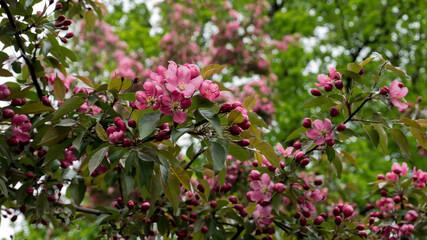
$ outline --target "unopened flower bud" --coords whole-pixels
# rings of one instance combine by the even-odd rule
[[[319,225],[323,223],[325,219],[321,216],[317,216],[314,220],[314,224],[317,225]]]
[[[315,185],[318,186],[322,185],[323,183],[322,179],[316,179],[314,182]]]
[[[123,145],[124,147],[128,147],[132,146],[132,142],[128,139],[124,139],[123,141]]]
[[[63,42],[65,44],[69,41],[65,38],[61,37],[60,38],[61,42]]]
[[[135,120],[134,119],[130,119],[129,121],[128,119],[128,126],[132,128],[136,128],[137,124]]]
[[[55,7],[55,11],[60,11],[62,8],[62,3],[57,3]]]
[[[307,224],[307,220],[304,216],[303,218],[301,218],[299,222],[300,224],[300,226],[305,226]]]
[[[334,83],[336,88],[339,90],[342,90],[344,86],[342,81],[340,80],[336,80],[338,81],[334,81],[336,82]]]
[[[301,162],[301,166],[305,167],[306,166],[310,163],[310,160],[308,158],[304,158]]]
[[[324,86],[324,90],[327,92],[329,92],[333,90],[333,86],[332,83],[328,83]]]
[[[356,229],[361,231],[362,230],[366,229],[365,228],[365,225],[361,224],[357,226]]]
[[[422,96],[418,96],[417,101],[416,99],[417,103],[420,103],[422,100]]]
[[[246,139],[243,139],[239,141],[238,140],[237,144],[243,147],[251,145],[250,144],[250,140]]]
[[[236,125],[233,126],[229,128],[229,132],[233,135],[237,136],[241,134],[243,130],[242,129],[242,128]]]
[[[311,128],[312,123],[310,118],[304,118],[303,123],[302,122],[303,127],[307,128]]]
[[[237,197],[233,196],[235,195],[230,195],[229,200],[231,203],[236,204],[238,201]]]
[[[142,203],[140,207],[142,212],[148,211],[150,208],[150,204],[147,200],[146,202]]]
[[[74,33],[72,32],[70,32],[66,34],[65,37],[65,38],[69,38],[68,39],[73,37],[74,35]]]
[[[342,219],[341,216],[336,216],[334,222],[335,220],[335,224],[337,225],[340,225],[342,223]]]
[[[399,203],[401,200],[400,196],[395,196],[393,199],[395,203]]]
[[[387,95],[389,92],[389,88],[386,86],[382,87],[380,90],[380,94],[383,95]]]
[[[295,161],[298,162],[302,160],[304,157],[306,155],[302,152],[300,152],[296,154],[295,157]]]
[[[344,215],[344,217],[349,217],[353,215],[354,211],[353,207],[351,205],[345,204],[342,210],[342,211]]]
[[[314,88],[310,90],[311,94],[314,96],[321,96],[322,94],[320,90],[316,88]]]
[[[341,212],[341,210],[337,207],[336,206],[333,210],[333,214],[336,216],[338,216]]]
[[[335,144],[335,140],[331,139],[327,139],[329,140],[326,140],[327,145],[330,146],[334,146]]]
[[[43,104],[44,105],[50,107],[51,107],[51,102],[50,101],[46,96],[42,96],[41,101]]]
[[[135,203],[131,200],[129,200],[127,204],[127,205],[129,209],[133,209],[135,207]]]
[[[359,75],[363,75],[365,71],[363,67],[362,67],[359,72]]]
[[[227,113],[231,111],[232,109],[232,105],[229,103],[225,103],[223,104],[222,104],[220,108],[219,113]]]
[[[14,115],[14,111],[11,109],[4,109],[3,112],[3,118],[12,118]]]
[[[201,229],[201,232],[205,234],[206,233],[208,232],[208,227],[207,226],[203,226]]]
[[[341,123],[337,125],[337,130],[340,131],[345,131],[346,129],[346,125],[343,123]]]
[[[282,193],[286,190],[286,186],[282,183],[276,183],[275,185],[274,183],[273,190],[274,191],[278,193]]]
[[[32,179],[36,176],[31,172],[27,172],[29,173],[26,173],[26,177],[30,179]]]
[[[339,115],[339,111],[338,108],[334,107],[331,107],[329,111],[329,113],[331,117],[335,117]]]
[[[211,200],[210,205],[212,208],[216,208],[217,206],[217,202],[216,201],[212,201]]]
[[[302,145],[301,142],[298,141],[294,143],[293,146],[295,149],[300,149]]]
[[[61,22],[65,20],[67,18],[63,15],[62,15],[58,16],[58,17],[56,21]]]

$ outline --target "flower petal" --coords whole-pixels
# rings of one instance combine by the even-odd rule
[[[319,138],[315,141],[316,146],[317,145],[321,145],[325,143],[325,137],[321,137]]]
[[[311,138],[312,139],[317,139],[319,135],[319,131],[316,129],[311,129],[306,132],[307,137]]]
[[[402,98],[406,96],[408,92],[408,88],[406,87],[400,89],[401,91],[393,97],[397,98]]]
[[[320,120],[318,119],[313,122],[313,127],[318,130],[322,130],[324,127],[324,123]]]
[[[187,116],[185,112],[181,111],[176,111],[173,115],[173,121],[180,124],[185,122],[187,118]]]

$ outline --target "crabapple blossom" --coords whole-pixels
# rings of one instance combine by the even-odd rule
[[[412,185],[417,187],[421,189],[425,187],[427,182],[427,173],[422,171],[420,168],[417,172],[415,167],[414,166],[413,171],[413,175],[412,179],[413,179]]]
[[[315,140],[315,145],[320,145],[324,144],[326,140],[329,140],[333,138],[334,134],[334,133],[331,129],[331,122],[330,120],[326,118],[323,122],[319,120],[318,119],[313,122],[313,125],[314,129],[311,129],[306,132],[307,137],[308,137]]]
[[[191,99],[189,98],[185,98],[184,94],[181,92],[177,91],[173,91],[170,98],[168,95],[162,95],[160,98],[161,107],[159,109],[161,113],[168,115],[172,115],[173,119],[174,122],[178,123],[182,123],[186,121],[187,117],[186,113],[182,110],[184,110],[190,107],[191,103]]]
[[[409,104],[403,103],[399,100],[398,99],[404,98],[407,94],[408,93],[408,89],[407,87],[403,87],[403,83],[401,83],[397,80],[394,80],[391,84],[389,88],[389,94],[390,102],[395,106],[400,108],[398,109],[405,109],[409,106],[407,105]]]
[[[214,101],[215,99],[219,97],[220,93],[218,85],[209,80],[205,80],[200,86],[199,90],[202,96],[210,100],[210,101]]]
[[[413,210],[409,210],[405,216],[405,220],[409,222],[415,222],[417,220],[418,216],[417,212]]]
[[[165,74],[166,84],[166,88],[171,92],[178,91],[179,93],[183,93],[185,97],[191,96],[200,86],[202,84],[203,78],[199,76],[192,78],[192,72],[194,76],[194,69],[193,72],[186,66],[177,66],[175,62],[170,61],[169,64],[168,69]]]
[[[2,100],[7,99],[10,95],[11,92],[10,91],[7,85],[5,84],[1,84],[0,87],[0,100]]]
[[[152,107],[153,112],[154,111],[160,108],[160,104],[158,100],[162,94],[162,89],[157,85],[151,82],[146,81],[143,85],[143,87],[145,91],[137,91],[135,95],[135,106],[140,110],[144,110],[150,107]]]
[[[401,164],[403,165],[401,167],[399,163],[393,163],[392,168],[393,173],[397,175],[406,175],[407,171],[408,173],[408,168],[406,162],[405,162]]]
[[[270,201],[271,197],[271,192],[273,189],[274,184],[270,179],[269,175],[265,173],[261,175],[261,180],[256,180],[251,183],[250,186],[253,190],[254,191],[249,191],[247,194],[248,200],[254,202],[258,202],[262,200],[267,202]]]

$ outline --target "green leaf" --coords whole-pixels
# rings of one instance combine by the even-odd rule
[[[198,110],[201,116],[202,116],[211,123],[213,127],[219,136],[223,137],[222,132],[221,123],[219,118],[214,110],[210,109],[201,109],[199,110]]]
[[[124,77],[122,82],[122,78],[115,78],[113,79],[112,79],[108,87],[108,90],[111,90],[116,89],[118,91],[125,90],[129,88],[132,84],[132,80],[125,78]]]
[[[214,83],[218,85],[218,86],[219,91],[233,91],[231,90],[223,85],[223,84],[217,81],[212,80],[212,83]]]
[[[54,82],[54,93],[57,99],[61,101],[63,101],[65,97],[67,90],[65,85],[62,80],[61,80],[58,78],[56,78]]]
[[[404,153],[410,157],[411,155],[409,144],[409,143],[406,137],[403,132],[399,129],[395,128],[391,128],[390,131],[392,137],[396,143]]]
[[[228,125],[234,125],[240,123],[244,121],[244,117],[241,112],[234,110],[233,110],[229,113],[228,120]]]
[[[84,182],[84,178],[80,177],[77,177],[73,178],[70,185],[67,189],[71,197],[74,201],[76,205],[80,205],[85,195],[86,190],[86,186]]]
[[[42,191],[37,198],[35,205],[35,207],[37,211],[37,215],[40,217],[42,217],[44,214],[49,208],[49,203],[46,195],[47,193],[43,191]]]
[[[386,67],[386,69],[393,71],[405,77],[405,78],[409,78],[409,77],[404,69],[399,67],[395,67],[390,64],[387,64]]]
[[[327,147],[326,145],[326,153],[329,161],[332,162],[332,161],[335,157],[335,151],[332,147],[328,145]]]
[[[107,134],[102,126],[99,122],[97,122],[96,127],[95,129],[98,136],[102,141],[108,141],[108,137]]]
[[[341,179],[342,171],[342,164],[341,160],[337,157],[336,157],[332,159],[332,164],[334,165],[337,175],[338,178]],[[336,156],[339,156],[339,154],[336,154]]]
[[[191,191],[190,180],[189,176],[188,175],[185,170],[179,167],[176,168],[172,167],[170,168],[177,178],[185,188],[189,191]]]
[[[374,57],[370,57],[366,59],[360,63],[360,67],[361,65],[362,67],[367,64],[374,59],[376,59]]]
[[[39,145],[50,146],[54,145],[58,143],[64,139],[67,138],[69,133],[72,128],[68,127],[55,126],[55,127],[49,129],[44,135],[38,144]]]
[[[153,173],[154,165],[154,161],[147,161],[145,160],[150,159],[155,160],[147,154],[143,152],[138,152],[136,162],[137,171],[139,176],[139,180],[140,186],[141,187],[145,185],[147,186],[147,189],[149,189],[149,184],[150,184]]]
[[[245,99],[245,100],[242,105],[242,107],[248,110],[249,111],[253,110],[252,109],[256,104],[256,100],[255,95],[252,95]]]
[[[377,147],[379,142],[379,136],[378,132],[374,129],[372,125],[364,125],[365,132],[366,132],[370,140],[371,140],[375,147]]]
[[[179,138],[184,134],[189,131],[193,129],[194,128],[188,127],[183,128],[173,129],[171,135],[171,139],[173,143],[176,143]]]
[[[249,158],[249,154],[248,150],[243,149],[242,147],[238,145],[231,142],[230,141],[229,149],[229,153],[234,157],[242,161],[247,161]]]
[[[4,181],[2,181],[4,180],[0,178],[0,189],[2,193],[3,193],[6,198],[8,198],[9,195],[7,187]]]
[[[103,148],[102,148],[95,152],[91,158],[90,159],[88,164],[89,174],[92,174],[93,171],[97,169],[100,164],[105,157],[109,147],[108,146]]]
[[[253,111],[249,112],[248,113],[249,121],[253,124],[254,124],[261,127],[268,128],[268,126],[267,124],[262,117],[261,117],[255,112],[251,112]]]
[[[228,141],[220,139],[212,139],[208,150],[210,154],[214,168],[214,171],[217,172],[224,168],[228,152],[229,145]]]
[[[135,93],[125,93],[123,94],[119,94],[119,97],[123,100],[128,101],[132,101],[132,102],[136,101]]]
[[[92,83],[89,78],[82,76],[78,75],[74,75],[75,77],[79,79],[87,85],[92,88],[94,88],[93,84]]]
[[[388,138],[387,134],[384,129],[382,125],[380,124],[373,124],[373,126],[377,131],[379,135],[379,143],[381,148],[384,155],[386,155],[388,144]]]
[[[97,19],[96,15],[93,10],[87,10],[85,13],[85,20],[87,28],[87,29],[90,33],[93,29],[95,25]]]
[[[72,111],[73,111],[81,106],[85,101],[86,100],[80,97],[71,97],[64,101],[63,103],[58,109],[55,113],[52,119],[53,121]]]
[[[411,131],[411,132],[413,136],[417,139],[418,143],[425,149],[427,150],[427,140],[426,140],[424,131],[419,129],[420,128],[413,127],[411,126],[407,128]]]
[[[287,142],[300,137],[301,135],[301,133],[305,133],[307,130],[306,128],[302,127],[299,128],[295,130],[286,138],[285,142]]]
[[[166,196],[169,200],[175,212],[177,211],[179,207],[180,195],[180,183],[175,174],[171,173],[169,173],[167,184],[165,184],[162,182],[164,192]]]
[[[54,109],[45,105],[40,102],[36,102],[38,103],[32,103],[24,105],[18,112],[21,114],[38,114],[46,112],[50,112],[54,111]]]
[[[147,113],[140,117],[138,126],[139,132],[139,136],[142,140],[143,139],[149,136],[153,133],[157,126],[161,116],[161,113]]]
[[[44,57],[47,57],[48,53],[51,51],[52,47],[52,45],[50,41],[43,41],[42,46],[42,53]]]
[[[206,79],[213,75],[213,74],[221,72],[226,66],[227,65],[225,65],[212,64],[205,67],[201,70],[200,75],[204,78],[202,79]]]
[[[351,154],[343,150],[340,150],[343,155],[355,166],[358,168],[356,169],[360,169],[356,161]]]
[[[58,69],[65,77],[67,76],[67,72],[64,66],[54,58],[52,57],[47,57],[47,58],[53,66],[54,67]],[[56,78],[55,83],[56,81],[59,78]],[[61,80],[60,80],[61,82],[63,81]]]
[[[350,62],[347,66],[347,70],[348,70],[355,73],[359,74],[360,70],[361,70],[361,66],[355,62],[351,63]]]
[[[66,47],[62,46],[60,46],[59,51],[60,52],[72,61],[77,61],[77,58],[73,51],[72,51]]]
[[[0,69],[0,77],[11,77],[14,75],[8,70],[4,69]]]
[[[271,164],[275,167],[280,167],[279,164],[279,160],[277,155],[274,149],[269,143],[262,140],[258,138],[254,138],[250,139],[251,144],[255,149],[259,150],[261,154],[265,156],[269,162]]]
[[[302,108],[307,108],[319,106],[331,104],[334,104],[334,101],[332,99],[325,95],[324,95],[317,97],[310,100],[302,105]]]

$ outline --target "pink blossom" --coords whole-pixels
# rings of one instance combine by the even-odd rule
[[[403,87],[403,83],[401,83],[397,80],[394,80],[391,84],[389,88],[390,94],[389,92],[390,102],[395,106],[400,108],[398,109],[405,109],[409,106],[405,103],[400,102],[402,101],[397,100],[406,96],[408,92],[408,88],[407,87]]]
[[[403,162],[401,167],[399,163],[393,163],[392,168],[393,173],[397,175],[406,175],[406,174],[408,171],[408,167],[405,161],[404,164]]]
[[[384,197],[382,197],[381,200],[376,201],[376,205],[384,212],[391,211],[395,209],[394,204],[394,203],[393,199]]]
[[[323,194],[317,189],[315,189],[315,190],[307,192],[305,195],[306,198],[310,198],[311,199],[315,202],[317,202],[324,199],[324,194]]]
[[[183,93],[182,93],[178,91],[173,91],[170,98],[168,95],[162,95],[160,98],[161,107],[159,109],[161,113],[168,115],[172,115],[173,117],[174,122],[178,123],[182,123],[186,121],[187,117],[186,113],[183,110],[187,109],[191,104],[191,99],[189,98],[185,98]]]
[[[7,85],[5,84],[1,84],[0,87],[0,100],[2,100],[7,99],[10,95],[10,91]]]
[[[112,132],[109,136],[108,134],[109,140],[113,143],[119,143],[123,141],[124,137],[124,131],[123,131],[119,130],[121,131],[116,131]]]
[[[410,236],[412,231],[414,230],[414,226],[411,224],[403,224],[400,228],[401,233],[405,236],[408,237]]]
[[[156,72],[154,72],[150,71],[149,75],[152,80],[160,84],[166,82],[165,77],[166,72],[167,70],[166,68],[162,66],[158,66],[157,68],[156,66]]]
[[[422,171],[420,168],[417,172],[414,166],[413,171],[413,178],[412,176],[413,182],[412,181],[413,186],[417,186],[416,187],[421,189],[425,187],[427,180],[427,173]]]
[[[386,179],[388,180],[397,181],[397,175],[391,172],[387,172],[389,173],[386,173]]]
[[[271,199],[271,192],[274,185],[274,184],[270,179],[269,175],[264,173],[261,177],[261,180],[253,181],[250,185],[250,187],[254,190],[247,193],[248,200],[254,202],[258,202],[262,200],[266,202],[270,201]]]
[[[317,77],[317,81],[318,79],[319,83],[315,83],[316,86],[321,87],[328,86],[326,85],[332,84],[332,83],[331,79],[326,75],[324,74],[319,74]]]
[[[165,74],[166,84],[166,88],[171,92],[175,91],[182,92],[186,96],[190,96],[194,93],[197,88],[199,88],[203,80],[202,76],[198,76],[194,78],[191,78],[192,74],[191,70],[188,67],[184,66],[177,67],[175,63],[171,61],[169,64],[168,69]]]
[[[205,80],[201,85],[199,89],[200,92],[202,96],[208,99],[213,102],[220,94],[220,92],[218,88],[218,85],[209,80]]]
[[[417,212],[413,210],[409,210],[405,216],[406,221],[411,222],[415,222],[417,220],[418,216]]]
[[[255,208],[255,211],[253,212],[253,216],[255,220],[257,220],[261,218],[265,218],[269,216],[272,210],[272,205],[270,204],[263,206],[259,204],[257,204]]]
[[[324,144],[326,140],[332,140],[334,135],[334,133],[331,129],[331,122],[330,120],[326,118],[323,123],[321,120],[314,120],[313,125],[314,129],[311,129],[306,132],[306,134],[309,138],[317,140],[315,142],[316,145],[320,145]]]
[[[153,83],[149,82],[145,82],[142,87],[146,90],[144,91],[137,91],[136,96],[135,94],[136,99],[135,106],[140,110],[144,110],[150,107],[151,105],[153,111],[157,110],[160,106],[160,104],[158,101],[159,96],[163,93],[162,92],[161,88]]]
[[[13,125],[12,131],[15,137],[21,142],[26,142],[30,139],[30,135],[24,133],[30,131],[32,125],[30,121],[26,115],[21,115],[17,114],[13,116],[12,121],[12,127]]]

